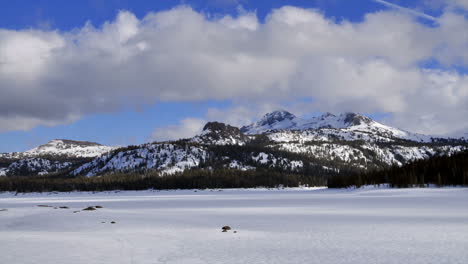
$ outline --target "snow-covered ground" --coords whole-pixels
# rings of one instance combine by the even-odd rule
[[[356,190],[310,189],[260,190],[151,191],[129,192],[46,194],[0,194],[0,263],[185,263],[468,263],[468,188],[388,189],[365,188]],[[94,211],[81,211],[84,207],[99,205],[105,207]],[[234,229],[223,234],[220,228],[227,224]],[[69,209],[53,208],[67,205]],[[40,207],[36,205],[49,205],[54,207]]]

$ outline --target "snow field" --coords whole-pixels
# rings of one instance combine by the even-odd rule
[[[281,190],[230,190],[150,191],[128,192],[36,194],[16,195],[8,193],[0,194],[0,209],[8,209],[0,212],[0,263],[468,263],[468,188],[390,189],[365,188],[356,190],[310,189],[296,188]],[[94,211],[81,211],[84,207],[99,205],[105,207]],[[50,207],[36,207],[41,204],[55,206],[69,206],[69,210]],[[224,234],[220,228],[227,224],[234,229]]]

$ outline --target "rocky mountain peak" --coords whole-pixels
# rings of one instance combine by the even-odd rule
[[[276,123],[281,122],[285,120],[292,120],[296,118],[297,117],[293,114],[287,111],[283,110],[278,110],[270,113],[265,114],[261,120],[260,121],[261,125],[272,125]]]
[[[263,132],[267,130],[287,129],[296,126],[298,121],[301,122],[295,115],[287,111],[283,110],[278,110],[273,112],[265,114],[259,121],[249,125],[241,128],[241,132],[248,134],[258,134]]]
[[[203,131],[206,132],[210,132],[229,134],[239,134],[241,133],[239,128],[219,122],[209,122],[204,126]]]
[[[244,144],[249,138],[243,134],[239,128],[233,126],[218,122],[208,122],[204,127],[202,133],[198,135],[191,139],[194,142],[206,144],[215,144],[219,145],[236,144]]]
[[[369,118],[359,114],[350,112],[348,112],[342,115],[344,115],[344,123],[351,126],[355,126],[363,124],[368,124],[372,123],[373,120]]]
[[[336,117],[335,115],[329,112],[324,113],[322,116],[321,114],[321,119],[324,120],[328,118],[332,118]]]

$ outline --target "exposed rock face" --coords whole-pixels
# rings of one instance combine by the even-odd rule
[[[371,124],[372,120],[371,119],[361,115],[353,113],[346,113],[345,116],[344,122],[345,124],[349,124],[351,126],[357,126],[363,124]]]
[[[260,125],[273,125],[273,124],[289,120],[290,121],[294,120],[297,117],[289,112],[281,110],[282,111],[277,111],[270,113],[266,114],[259,122]]]
[[[250,139],[241,132],[239,128],[233,126],[218,122],[210,122],[205,125],[201,134],[193,138],[192,142],[202,143],[203,144],[226,145],[243,145]]]
[[[267,114],[263,116],[260,120],[255,123],[245,126],[240,129],[241,132],[251,134],[259,134],[268,130],[281,129],[287,129],[294,128],[297,124],[297,117],[291,113],[283,110],[278,110],[280,111],[275,111]]]

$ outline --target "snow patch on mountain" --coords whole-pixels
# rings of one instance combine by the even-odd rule
[[[235,160],[232,160],[227,167],[231,169],[235,169],[243,171],[251,170],[255,170],[256,168],[252,166],[246,165],[239,161]]]
[[[269,165],[269,167],[277,167],[288,168],[292,170],[296,170],[302,168],[303,168],[304,165],[302,161],[298,160],[292,160],[292,161],[286,158],[278,157],[277,157],[272,154],[268,153],[261,152],[257,154],[259,155],[254,155],[253,154],[252,159],[256,162],[263,165]]]

